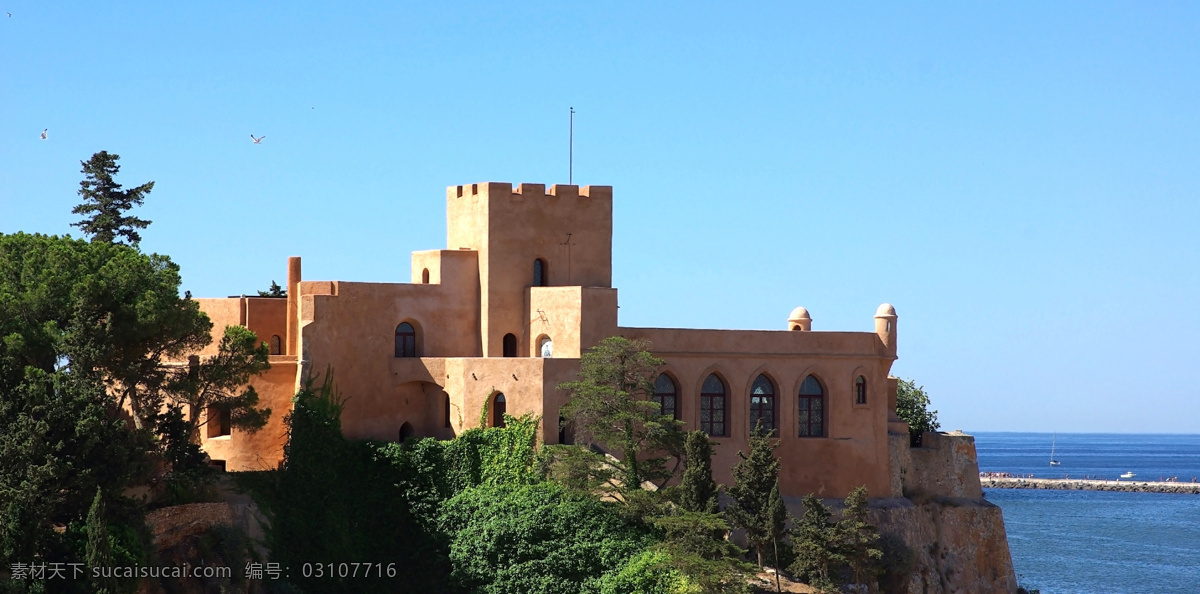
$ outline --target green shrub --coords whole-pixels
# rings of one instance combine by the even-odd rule
[[[681,594],[693,590],[688,582],[677,570],[672,567],[670,555],[660,550],[647,550],[631,558],[619,568],[604,575],[599,582],[599,594]]]
[[[444,533],[450,535],[451,582],[461,590],[499,594],[576,594],[608,572],[620,567],[652,542],[647,530],[626,521],[613,508],[613,504],[604,503],[591,496],[570,492],[555,483],[481,485],[461,492],[445,504],[439,525]]]

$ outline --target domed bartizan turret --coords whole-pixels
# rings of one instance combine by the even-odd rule
[[[788,319],[788,329],[799,331],[811,331],[812,320],[806,308],[802,307],[798,307],[793,310]]]
[[[885,303],[879,306],[875,315],[875,324],[876,332],[891,355],[895,358],[897,351],[896,344],[897,330],[896,325],[897,319],[897,315],[893,306],[887,303]]]

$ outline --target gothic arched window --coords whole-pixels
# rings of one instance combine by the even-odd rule
[[[755,380],[751,388],[750,407],[750,429],[752,430],[761,422],[762,429],[768,432],[773,432],[777,428],[776,421],[776,402],[774,385],[766,375],[759,375]]]
[[[865,377],[860,375],[855,379],[855,405],[863,405],[867,404],[867,399],[866,382]]]
[[[812,374],[805,378],[800,388],[798,399],[798,436],[803,437],[824,437],[824,392],[820,383]]]
[[[677,390],[675,382],[667,374],[663,373],[655,379],[653,399],[660,405],[662,415],[678,419],[677,396]]]
[[[726,436],[726,390],[724,382],[715,374],[710,374],[702,384],[700,403],[700,429],[711,436]]]

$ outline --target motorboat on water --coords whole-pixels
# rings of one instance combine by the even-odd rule
[[[1121,477],[1119,478],[1131,479],[1129,478],[1133,478],[1137,475],[1131,471],[1129,471],[1119,476]]]

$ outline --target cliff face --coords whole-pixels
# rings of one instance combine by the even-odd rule
[[[1017,584],[1006,536],[1001,509],[983,498],[973,437],[960,432],[924,434],[922,448],[909,448],[907,432],[889,435],[893,469],[891,498],[872,501],[872,513],[882,534],[901,538],[912,551],[914,567],[906,586],[899,586],[899,592],[931,594],[1017,592]]]

